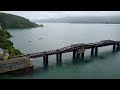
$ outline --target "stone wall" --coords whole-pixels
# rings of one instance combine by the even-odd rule
[[[14,71],[20,69],[29,67],[31,65],[30,62],[30,58],[26,57],[19,57],[21,58],[9,59],[11,60],[0,61],[0,73],[6,73],[4,72]]]

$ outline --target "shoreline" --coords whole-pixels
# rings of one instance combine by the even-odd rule
[[[21,57],[13,59],[2,61],[0,63],[0,74],[13,73],[19,73],[33,71],[33,66],[30,61],[30,58],[28,57]]]
[[[4,73],[0,73],[0,75],[4,75],[9,74],[14,75],[18,75],[22,74],[31,73],[33,72],[34,67],[35,66],[31,65],[25,68],[15,70],[6,72]]]

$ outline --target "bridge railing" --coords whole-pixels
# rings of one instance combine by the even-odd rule
[[[31,56],[37,55],[42,56],[51,54],[55,54],[59,53],[68,52],[73,50],[76,49],[89,48],[93,46],[94,47],[98,46],[102,46],[111,44],[115,43],[120,42],[120,41],[106,40],[102,40],[102,41],[94,43],[89,43],[87,44],[83,43],[73,44],[69,46],[64,47],[59,49],[47,51],[34,53],[28,54],[26,55]]]

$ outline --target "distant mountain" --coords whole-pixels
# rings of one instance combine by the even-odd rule
[[[2,27],[6,29],[11,28],[32,28],[40,26],[39,25],[34,23],[27,19],[23,17],[10,14],[2,13],[0,13],[0,23]]]
[[[43,19],[39,20],[39,22],[55,22],[58,23],[56,22],[63,23],[105,23],[116,24],[120,24],[120,16],[86,16],[82,17],[71,17],[57,18]]]

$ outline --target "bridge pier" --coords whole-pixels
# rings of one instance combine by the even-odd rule
[[[77,58],[80,58],[80,53],[77,53]]]
[[[95,55],[94,54],[94,48],[91,48],[91,56]]]
[[[48,55],[44,55],[46,56],[43,56],[43,63],[44,65],[48,65]]]
[[[43,56],[43,64],[45,64],[46,63],[45,56]]]
[[[60,54],[56,54],[57,63],[61,63],[62,61],[62,53],[58,53]]]
[[[113,50],[114,52],[116,48],[116,44],[114,44],[113,46]]]
[[[99,55],[98,54],[98,47],[95,47],[95,56]]]
[[[73,50],[73,59],[76,58],[76,50]]]
[[[118,41],[117,46],[117,50],[119,50],[119,45],[120,45]]]
[[[77,58],[81,58],[84,59],[84,52],[81,52],[77,50],[73,50],[73,59],[77,57]]]
[[[84,59],[84,52],[81,53],[81,58]]]

